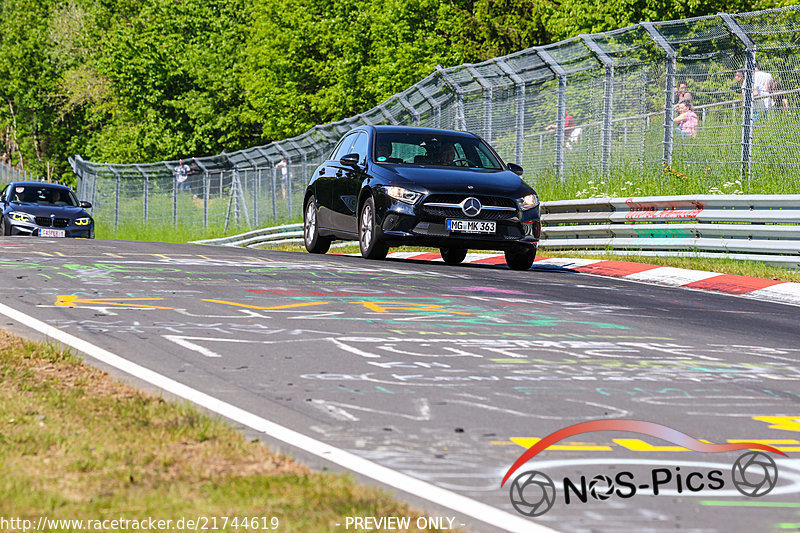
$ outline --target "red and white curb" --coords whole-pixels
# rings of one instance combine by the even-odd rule
[[[533,268],[552,267],[564,270],[643,282],[744,296],[756,299],[796,305],[800,305],[800,283],[787,282],[776,280],[745,276],[660,266],[623,261],[565,258],[550,258],[542,257],[536,259]],[[490,253],[469,253],[463,262],[472,264],[505,265],[505,259],[502,254]],[[406,252],[388,253],[388,258],[409,260],[442,261],[439,253]]]

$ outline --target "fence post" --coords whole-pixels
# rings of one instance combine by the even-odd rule
[[[663,160],[664,166],[672,165],[673,134],[673,115],[674,83],[677,53],[652,22],[641,22],[640,24],[647,32],[657,45],[665,52],[666,56],[665,63],[666,69],[664,119],[664,137]]]
[[[270,163],[272,171],[272,185],[271,189],[272,195],[272,201],[273,221],[278,221],[277,212],[277,197],[276,193],[277,179],[277,168],[274,164]]]
[[[147,225],[148,221],[149,211],[148,200],[149,202],[149,177],[147,173],[143,171],[140,165],[136,164],[135,167],[143,177],[143,224]]]
[[[117,170],[109,164],[105,163],[115,176],[115,204],[114,227],[116,233],[116,229],[117,231],[119,220],[119,208],[120,186],[120,176]]]
[[[172,177],[172,212],[173,226],[177,227],[177,191],[178,187],[177,180],[174,175]],[[170,168],[171,173],[173,172]]]
[[[206,169],[203,173],[203,218],[204,228],[208,229],[208,203],[210,191],[210,178],[209,173]]]
[[[91,203],[93,204],[93,208],[96,204],[96,200],[97,178],[97,169],[93,166],[92,168],[93,172],[92,188],[91,199]]]
[[[284,158],[286,158],[287,166],[286,165],[287,175],[286,174],[287,180],[286,186],[287,190],[287,205],[289,213],[289,219],[291,220],[293,217],[292,183],[292,177],[293,175],[290,155],[283,147],[276,143],[275,146]]]
[[[517,74],[503,59],[497,59],[496,63],[507,76],[512,80],[515,85],[516,113],[515,134],[516,139],[515,154],[516,163],[523,166],[524,146],[525,114],[526,96],[525,82],[522,77]]]
[[[558,98],[556,124],[556,157],[555,164],[557,177],[563,182],[564,178],[564,159],[565,137],[566,99],[567,74],[565,69],[557,62],[547,50],[538,48],[537,47],[536,51],[549,68],[558,78]]]
[[[467,130],[463,98],[463,91],[459,84],[453,79],[441,65],[437,65],[436,70],[442,77],[446,84],[455,92],[456,98],[456,106],[455,123],[452,129],[464,131]]]
[[[467,65],[467,69],[473,77],[479,84],[482,88],[484,101],[484,120],[483,135],[486,140],[491,143],[492,139],[493,117],[493,111],[492,106],[493,96],[492,85],[471,65]]]
[[[741,179],[750,185],[752,152],[754,103],[753,99],[754,77],[756,58],[755,44],[730,13],[719,13],[718,15],[733,34],[741,41],[745,48],[745,62],[743,94],[743,114],[741,142]]]
[[[432,107],[434,123],[433,128],[441,128],[441,106],[433,96],[424,88],[422,84],[425,80],[423,82],[419,82],[415,87],[420,93],[423,97]]]
[[[255,182],[253,188],[253,207],[254,211],[253,216],[253,222],[254,226],[258,227],[259,223],[258,196],[260,191],[262,174],[262,169],[258,168],[256,171]]]
[[[404,93],[398,93],[398,100],[401,104],[412,116],[413,124],[416,126],[420,126],[420,114],[410,103],[407,99]]]
[[[606,179],[610,172],[611,145],[612,141],[613,131],[612,126],[614,97],[613,99],[614,81],[614,61],[589,35],[580,35],[586,45],[603,65],[605,70],[605,77],[603,107],[603,118],[601,148],[601,175]],[[625,123],[625,141],[627,141],[627,120]]]

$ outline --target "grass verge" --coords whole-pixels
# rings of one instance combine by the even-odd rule
[[[418,514],[378,489],[357,485],[348,475],[316,473],[289,458],[272,453],[258,441],[250,442],[228,425],[187,405],[167,401],[126,386],[52,345],[27,342],[0,330],[0,461],[0,516],[32,520],[35,525],[41,516],[61,520],[147,519],[172,520],[173,528],[179,519],[215,518],[218,531],[264,530],[262,521],[252,528],[241,527],[241,517],[277,517],[280,531],[319,532],[337,530],[347,516],[409,516],[413,525]],[[239,517],[239,527],[222,527],[222,517]],[[80,530],[75,527],[48,527],[45,531]],[[127,531],[127,527],[101,529]]]

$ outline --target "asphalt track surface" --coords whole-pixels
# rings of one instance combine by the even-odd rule
[[[115,374],[172,392],[186,389],[203,407],[222,412],[268,442],[319,467],[356,465],[357,476],[399,489],[399,496],[427,506],[433,516],[455,516],[467,531],[542,531],[541,526],[567,532],[781,531],[800,526],[800,351],[797,332],[800,307],[535,267],[527,273],[496,266],[365,260],[355,257],[150,243],[7,238],[0,240],[0,327],[32,337],[47,335],[88,343],[86,362],[111,369],[97,354],[113,354],[141,369],[140,376],[113,362]],[[615,431],[576,435],[537,455],[511,477],[532,469],[552,477],[557,488],[552,509],[535,519],[520,515],[510,503],[510,481],[501,489],[501,478],[522,453],[538,439],[574,423],[608,419],[633,419],[659,423],[712,444],[754,440],[775,445],[789,457],[776,456],[778,483],[770,493],[757,499],[744,496],[733,487],[731,465],[744,452],[706,453],[692,451],[652,436]],[[628,470],[640,489],[634,494],[607,493],[602,482],[591,483],[595,475],[613,477]],[[718,468],[725,486],[678,493],[677,478],[697,471],[694,486]],[[564,499],[563,478],[579,486],[583,475],[589,489],[585,501]],[[672,477],[653,495],[653,470]],[[535,487],[527,487],[525,500],[537,498]],[[173,389],[145,376],[163,376]],[[304,445],[305,441],[325,444],[327,451]]]

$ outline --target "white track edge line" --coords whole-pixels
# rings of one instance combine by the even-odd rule
[[[489,505],[455,493],[388,468],[327,444],[270,421],[134,363],[84,340],[62,331],[22,312],[0,303],[0,313],[46,336],[69,346],[95,359],[155,386],[164,391],[189,401],[218,414],[364,476],[393,487],[496,527],[512,532],[557,533],[557,531]]]

